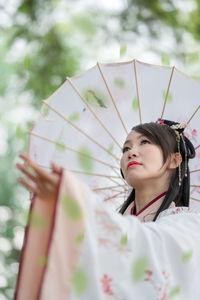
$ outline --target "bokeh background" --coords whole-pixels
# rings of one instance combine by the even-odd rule
[[[0,0],[0,121],[0,300],[13,299],[19,261],[28,209],[30,204],[28,192],[19,185],[17,181],[19,174],[15,167],[19,151],[27,151],[28,132],[38,115],[42,100],[48,98],[65,80],[66,76],[72,76],[87,69],[97,62],[113,62],[130,60],[135,58],[149,63],[175,66],[192,77],[200,78],[200,0],[66,0]]]

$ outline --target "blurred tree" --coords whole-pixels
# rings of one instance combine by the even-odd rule
[[[104,22],[107,33],[110,38],[112,36],[122,43],[127,43],[135,45],[143,43],[147,51],[149,50],[161,57],[161,62],[166,65],[169,65],[170,59],[174,58],[174,61],[181,61],[191,72],[199,77],[198,67],[197,66],[200,59],[200,0],[194,0],[188,1],[172,0],[126,0],[124,6],[119,12],[105,13],[103,18],[106,19],[114,20],[119,23],[115,31],[111,30],[107,27],[107,23]],[[191,65],[195,65],[193,69]]]
[[[180,31],[184,30],[184,25],[179,19],[179,10],[175,7],[174,1],[168,0],[165,1],[155,0],[150,1],[146,0],[127,0],[127,6],[124,10],[121,15],[121,19],[122,29],[126,31],[127,30],[131,30],[140,33],[139,28],[139,24],[142,23],[146,26],[149,33],[152,37],[160,38],[160,31],[161,27],[159,25],[162,21],[163,25],[165,25],[170,27],[175,33],[177,40],[181,39]]]
[[[64,1],[34,1],[27,0],[19,2],[14,11],[11,5],[0,7],[0,20],[6,19],[6,23],[0,26],[0,67],[2,76],[0,83],[0,185],[0,300],[7,300],[12,299],[18,270],[18,265],[26,220],[29,203],[29,194],[17,182],[18,172],[15,167],[16,158],[19,151],[27,150],[28,131],[36,117],[38,109],[41,105],[41,100],[50,96],[65,80],[66,76],[73,76],[80,68],[80,63],[84,53],[84,47],[78,46],[84,41],[89,41],[96,32],[94,19],[88,12],[73,13],[73,11],[68,11]]]

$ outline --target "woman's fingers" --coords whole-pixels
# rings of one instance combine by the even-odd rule
[[[39,165],[26,154],[22,153],[18,156],[24,161],[24,165],[22,164],[17,164],[17,168],[24,174],[28,177],[26,179],[20,178],[19,179],[20,184],[22,184],[26,189],[40,197],[44,199],[55,199],[59,181],[59,179],[62,168],[54,163],[52,164],[52,168],[53,172],[47,172],[39,167]]]
[[[27,166],[17,163],[16,166],[19,170],[23,173],[30,179],[35,182],[36,182],[37,178],[31,173],[31,169],[29,172],[28,166]]]
[[[19,157],[23,159],[24,161],[25,162],[26,162],[31,160],[29,156],[25,153],[19,153]]]
[[[61,170],[62,170],[61,166],[60,166],[54,162],[52,162],[51,165],[53,172],[54,173],[61,174]]]
[[[20,184],[21,184],[31,192],[36,193],[34,194],[38,194],[38,192],[39,192],[37,188],[26,181],[22,178],[19,178],[18,180]]]
[[[45,171],[40,168],[36,162],[35,164],[35,161],[31,159],[28,155],[24,153],[21,153],[20,152],[19,157],[23,159],[26,166],[29,166],[33,168],[37,175],[38,175],[43,179],[50,181],[52,181],[52,174]]]

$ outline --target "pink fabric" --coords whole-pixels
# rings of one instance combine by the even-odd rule
[[[29,219],[29,224],[33,222],[33,225],[27,226],[27,228],[24,243],[24,248],[22,254],[15,296],[15,300],[33,300],[38,299],[41,284],[45,268],[45,264],[39,262],[47,256],[48,248],[50,240],[53,222],[54,217],[55,213],[55,203],[51,202],[46,202],[39,198],[35,197],[33,200],[33,203],[31,207]],[[34,218],[42,221],[43,225],[39,226],[39,220],[38,223],[38,227],[35,223]]]
[[[140,221],[144,222],[148,222],[153,221],[154,218],[159,208],[162,203],[162,201],[159,201],[160,199],[158,201],[158,202],[153,203],[152,205],[142,212],[137,217]],[[173,202],[172,202],[169,207],[169,209],[175,207],[175,203]]]
[[[86,214],[84,205],[85,199],[85,189],[84,185],[71,175],[68,173],[63,178],[61,185],[58,205],[57,210],[57,216],[50,250],[48,258],[49,261],[47,269],[45,274],[43,286],[41,292],[40,300],[55,299],[64,300],[69,299],[72,285],[72,275],[76,268],[81,251],[82,244],[77,241],[77,237],[84,233],[85,227],[85,216]],[[62,197],[66,197],[66,196],[73,200],[79,206],[82,216],[79,221],[78,219],[73,217],[73,212],[71,212],[72,216],[68,216],[66,209],[64,206],[66,203],[63,204]]]
[[[35,197],[30,210],[30,218],[35,218],[31,225],[27,227],[24,243],[15,295],[15,300],[36,300],[57,299],[61,300],[68,299],[70,294],[72,275],[78,262],[81,248],[81,243],[77,242],[77,238],[84,232],[84,223],[85,217],[84,206],[85,186],[69,173],[66,173],[65,176],[61,176],[59,189],[57,198],[55,202],[48,201]],[[73,207],[67,207],[68,198],[79,206],[82,217],[78,220],[73,220]],[[66,199],[63,203],[63,197]],[[66,211],[69,210],[69,215]],[[71,208],[71,217],[70,215]]]
[[[163,202],[164,196],[163,197],[159,199],[155,202],[142,211],[137,213],[136,217],[142,222],[148,222],[153,221],[154,218],[158,210],[162,203]],[[134,205],[133,203],[133,207],[132,204],[127,208],[125,215],[130,215],[132,208],[134,211]],[[169,209],[175,207],[175,202],[172,202],[169,207]]]

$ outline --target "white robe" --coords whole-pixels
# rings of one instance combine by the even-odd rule
[[[69,172],[64,172],[60,184],[57,200],[55,204],[46,202],[41,199],[35,198],[31,208],[30,222],[26,232],[26,236],[22,255],[15,296],[15,300],[67,300],[104,300],[108,299],[123,300],[165,300],[169,299],[194,300],[200,300],[200,289],[199,285],[200,273],[200,212],[186,207],[173,207],[162,212],[155,222],[141,222],[139,218],[132,215],[123,216],[109,208],[98,196]],[[35,220],[40,220],[41,229]],[[45,219],[49,226],[45,226]]]

